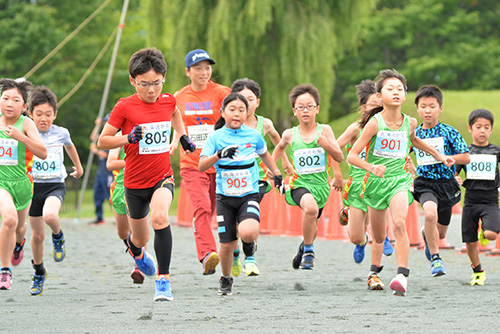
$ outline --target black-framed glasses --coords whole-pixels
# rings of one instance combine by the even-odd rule
[[[311,111],[316,109],[318,105],[314,105],[310,104],[311,105],[303,106],[301,105],[294,108],[297,111],[302,111],[307,110]]]
[[[150,86],[156,87],[161,85],[164,84],[164,80],[158,80],[150,83],[145,81],[137,82],[135,78],[133,78],[134,82],[138,85],[143,88],[148,88]]]

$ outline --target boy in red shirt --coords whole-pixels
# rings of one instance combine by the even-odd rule
[[[125,146],[125,159],[124,190],[131,232],[127,239],[128,251],[133,257],[139,269],[145,274],[151,276],[156,273],[156,265],[151,255],[143,249],[150,237],[148,218],[148,214],[151,209],[151,220],[155,235],[154,245],[158,266],[156,285],[155,301],[173,300],[170,283],[169,271],[172,249],[172,235],[168,220],[168,211],[172,201],[174,192],[174,178],[170,162],[169,141],[172,126],[181,135],[180,140],[184,150],[194,151],[195,147],[185,134],[181,116],[176,106],[176,99],[168,93],[161,93],[165,77],[167,66],[161,51],[154,49],[142,49],[133,54],[129,62],[130,83],[136,88],[136,94],[120,99],[113,109],[110,118],[104,128],[98,142],[99,148],[105,150]],[[120,128],[124,136],[115,136]]]

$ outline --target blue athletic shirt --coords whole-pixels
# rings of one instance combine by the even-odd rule
[[[243,125],[238,129],[230,129],[225,126],[217,130],[208,136],[201,152],[200,157],[214,155],[218,150],[230,145],[239,145],[237,154],[231,159],[226,158],[218,160],[214,165],[216,172],[216,193],[226,196],[233,197],[242,197],[259,192],[258,182],[259,178],[258,168],[254,154],[262,155],[268,150],[266,144],[260,133],[256,130]]]
[[[438,122],[437,125],[429,129],[423,129],[421,124],[415,130],[415,135],[423,140],[428,144],[435,147],[441,153],[445,155],[450,156],[469,152],[466,142],[461,135],[456,129],[449,125]],[[417,174],[422,177],[435,180],[452,179],[455,174],[455,165],[448,167],[441,162],[437,162],[431,155],[423,151],[413,148],[414,149],[417,162]]]
[[[64,146],[72,146],[73,144],[70,137],[69,131],[65,128],[54,124],[45,132],[39,132],[44,143],[47,148],[48,154],[47,158],[43,160],[35,156],[31,172],[34,182],[39,183],[63,183],[67,175],[64,163]]]

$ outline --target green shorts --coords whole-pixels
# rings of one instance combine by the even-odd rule
[[[33,187],[31,182],[27,176],[21,180],[0,180],[0,188],[4,189],[11,194],[15,206],[17,211],[20,211],[28,207],[31,201],[33,194]]]
[[[408,191],[408,206],[413,202],[413,197],[410,191],[413,181],[410,173],[405,173],[400,175],[382,178],[371,175],[368,179],[364,190],[362,199],[364,200],[367,205],[377,210],[382,210],[388,208],[391,200],[394,195],[402,191]]]
[[[110,187],[110,203],[117,214],[123,215],[127,215],[126,208],[124,192],[123,184],[118,185],[116,182],[113,182]]]
[[[323,208],[327,202],[330,192],[330,186],[327,182],[326,184],[317,185],[309,184],[306,185],[302,184],[293,188],[306,188],[313,196],[315,200],[318,205],[318,208]],[[293,199],[291,195],[291,187],[286,191],[285,196],[286,202],[291,205],[297,205]]]
[[[343,201],[344,205],[356,208],[363,211],[363,212],[367,212],[367,205],[364,200],[361,199],[361,195],[363,188],[363,180],[354,180],[350,177],[346,183],[345,188],[343,194]]]

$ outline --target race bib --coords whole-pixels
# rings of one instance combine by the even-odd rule
[[[61,157],[60,153],[50,153],[45,160],[39,159],[38,157],[34,157],[32,169],[32,173],[33,179],[50,179],[59,178],[62,176],[61,169]]]
[[[171,123],[168,121],[164,122],[159,122],[153,123],[141,124],[145,130],[145,134],[143,138],[139,141],[139,154],[158,154],[162,153],[169,152],[169,144],[171,129]]]
[[[407,133],[404,131],[379,131],[377,134],[377,138],[375,144],[373,154],[380,157],[386,158],[397,159],[401,159],[406,157],[407,152]]]
[[[248,170],[230,170],[221,172],[222,182],[223,191],[224,195],[231,196],[240,196],[249,192],[253,189],[253,185],[252,181],[251,172]]]
[[[295,169],[298,174],[310,174],[323,172],[326,170],[325,163],[325,153],[324,149],[319,147],[320,148],[301,149],[294,151],[294,165]]]
[[[415,152],[416,156],[417,164],[421,166],[435,164],[442,163],[441,161],[437,161],[433,156],[426,152],[415,148]],[[425,143],[436,148],[441,154],[444,154],[444,138],[442,137],[438,137],[436,138],[428,138],[422,139]]]
[[[13,139],[8,139],[4,138],[0,140],[0,165],[13,166],[18,165],[18,141]]]
[[[497,158],[495,155],[481,154],[470,154],[470,163],[466,165],[466,175],[467,179],[482,180],[495,180],[497,164]]]
[[[196,148],[203,148],[208,136],[212,133],[214,132],[214,125],[207,124],[203,124],[201,125],[196,125],[188,126],[188,135],[191,140],[196,144]]]

